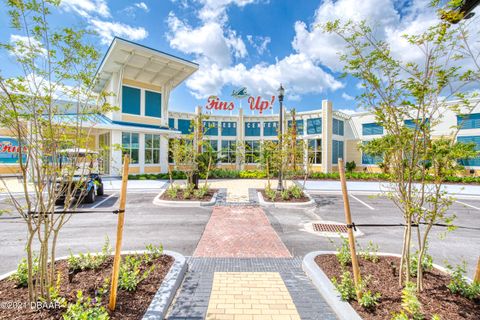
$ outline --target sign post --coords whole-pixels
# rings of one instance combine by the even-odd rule
[[[108,306],[111,311],[115,310],[116,304],[117,291],[118,283],[119,271],[121,259],[121,251],[123,235],[123,231],[125,215],[125,211],[127,190],[128,175],[129,161],[129,156],[127,153],[124,158],[122,177],[122,181],[120,197],[120,203],[118,213],[117,231],[117,235],[112,273],[109,302]]]
[[[357,297],[357,301],[360,301],[362,295],[359,289],[359,285],[361,281],[361,278],[358,261],[356,253],[355,242],[353,231],[352,221],[349,202],[345,173],[344,168],[344,164],[343,159],[339,158],[338,161],[338,168],[341,181],[342,191],[344,204],[344,208],[346,221],[348,228],[347,228],[349,244],[350,251],[352,263],[353,273],[356,293]]]

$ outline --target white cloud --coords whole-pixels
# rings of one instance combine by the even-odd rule
[[[99,34],[102,44],[109,44],[112,40],[114,36],[124,37],[131,40],[142,40],[148,36],[148,32],[144,28],[140,27],[133,27],[122,23],[116,22],[105,21],[94,19],[90,20],[92,28]]]
[[[91,15],[98,15],[102,17],[109,17],[111,16],[106,0],[62,0],[61,5],[66,11],[70,11],[75,12],[82,16],[82,17],[87,18],[91,17]]]
[[[355,99],[354,97],[344,92],[343,91],[342,95],[341,95],[344,100],[346,100],[350,101]]]
[[[256,2],[256,0],[200,0],[199,2],[204,6],[198,11],[198,16],[201,20],[205,22],[210,21],[220,21],[224,22],[228,19],[226,16],[226,8],[231,5],[236,5],[239,7],[243,7],[249,4]]]
[[[263,37],[264,36],[259,36],[247,35],[247,39],[250,44],[255,48],[260,55],[264,53],[268,50],[268,46],[271,41],[271,38],[267,36]]]
[[[286,89],[286,96],[295,99],[300,94],[325,92],[327,90],[335,90],[344,86],[331,75],[327,73],[315,64],[303,54],[292,54],[274,64],[258,64],[249,69],[242,63],[226,68],[220,68],[216,65],[204,67],[200,66],[200,70],[198,71],[187,80],[186,84],[192,90],[195,97],[199,99],[205,98],[213,94],[220,94],[222,87],[226,85],[241,86],[247,86],[251,95],[276,95],[277,89],[281,82]]]
[[[170,32],[166,35],[171,47],[189,54],[195,54],[200,64],[207,66],[214,65],[225,67],[229,66],[232,60],[231,54],[238,58],[244,57],[248,54],[243,40],[237,36],[235,32],[231,30],[224,31],[223,26],[217,22],[210,21],[197,28],[193,28],[186,23],[177,18],[172,12],[167,19]]]
[[[145,12],[149,12],[150,11],[148,7],[145,2],[138,2],[140,3],[135,3],[134,6],[145,11]]]
[[[47,55],[47,51],[42,45],[39,41],[32,37],[11,34],[10,37],[10,42],[13,46],[13,54],[23,58],[27,55]]]
[[[241,37],[227,25],[228,17],[226,13],[227,6],[234,5],[241,7],[254,2],[254,0],[201,0],[202,6],[198,13],[201,24],[197,27],[192,27],[186,22],[179,19],[174,13],[170,13],[167,20],[169,28],[167,38],[171,47],[186,53],[195,55],[195,59],[200,65],[200,69],[186,81],[186,85],[197,99],[202,99],[214,94],[220,94],[224,86],[247,86],[251,95],[275,95],[281,82],[287,90],[286,95],[289,100],[299,99],[301,94],[308,93],[318,93],[341,88],[343,84],[335,79],[332,75],[326,72],[304,53],[291,54],[282,59],[276,59],[275,64],[260,63],[248,68],[242,63],[235,63],[234,58],[239,59],[248,56],[245,44]],[[264,37],[248,35],[246,40],[260,53],[264,53],[272,39]]]
[[[295,37],[292,43],[293,48],[298,52],[305,54],[314,61],[317,61],[334,71],[342,71],[342,65],[338,58],[338,54],[341,53],[344,47],[344,41],[335,35],[325,33],[320,26],[327,22],[337,19],[344,21],[352,20],[357,21],[366,20],[374,22],[375,26],[378,26],[379,37],[384,37],[384,33],[383,26],[396,24],[399,20],[399,13],[394,9],[393,1],[379,0],[365,0],[361,1],[353,0],[339,0],[335,2],[332,0],[327,0],[321,3],[315,14],[315,20],[309,27],[302,21],[295,22]]]

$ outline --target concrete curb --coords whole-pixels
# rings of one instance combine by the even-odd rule
[[[259,203],[260,205],[264,207],[285,208],[303,208],[312,206],[315,204],[315,200],[306,192],[304,190],[304,194],[309,198],[309,201],[305,202],[284,202],[286,203],[279,202],[274,202],[266,201],[261,193],[262,192],[257,192]]]
[[[360,320],[362,319],[349,303],[341,300],[339,295],[329,278],[327,276],[314,260],[316,256],[324,254],[335,254],[335,251],[315,251],[307,254],[302,261],[302,267],[304,271],[325,300],[334,311],[340,320]]]
[[[304,271],[327,302],[336,313],[340,320],[360,320],[362,319],[349,303],[341,300],[339,295],[331,281],[319,266],[314,262],[315,257],[319,255],[336,254],[336,251],[315,251],[306,254],[302,262],[302,267]],[[436,269],[445,273],[450,274],[449,270],[439,265],[434,263],[433,266]],[[378,256],[391,256],[401,258],[400,254],[380,252],[379,251]],[[465,278],[471,283],[473,279]]]
[[[213,195],[211,200],[207,202],[208,201],[182,201],[164,200],[160,199],[160,198],[167,189],[166,188],[161,190],[159,194],[154,198],[153,203],[154,204],[159,206],[180,207],[194,207],[211,206],[215,205],[215,204],[217,200],[217,192]]]
[[[177,291],[180,286],[187,271],[188,265],[184,256],[174,251],[164,250],[163,253],[174,258],[174,262],[152,300],[147,310],[142,319],[145,320],[164,319],[165,316],[170,305],[174,298]],[[130,250],[121,252],[122,255],[135,254],[142,254],[148,251],[142,250],[135,251]],[[14,269],[13,271],[0,275],[0,281],[6,279],[16,272]],[[64,260],[68,258],[68,256],[62,256],[55,259],[55,261]],[[95,255],[100,253],[91,253]]]
[[[143,317],[144,320],[164,319],[169,307],[173,300],[178,289],[181,285],[188,268],[188,265],[184,256],[176,252],[170,251],[165,251],[165,254],[171,256],[175,259],[174,263],[167,274],[152,300],[146,312]]]

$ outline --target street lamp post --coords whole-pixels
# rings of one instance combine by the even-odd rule
[[[281,84],[278,90],[278,97],[280,106],[279,115],[279,143],[280,161],[279,165],[278,182],[277,191],[281,191],[280,192],[284,190],[282,181],[283,169],[283,154],[282,156],[283,149],[282,151],[283,145],[282,141],[283,139],[283,104],[284,94],[285,90]]]

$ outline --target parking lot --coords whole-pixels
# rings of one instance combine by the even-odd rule
[[[177,251],[185,255],[192,255],[210,217],[212,208],[171,208],[155,206],[152,202],[158,191],[150,189],[135,189],[128,192],[123,249],[128,250],[141,250],[149,243],[163,244],[166,249]],[[311,191],[312,195],[316,201],[316,207],[301,209],[288,209],[268,208],[264,209],[272,225],[290,251],[295,256],[302,256],[308,252],[316,250],[334,250],[340,239],[324,237],[308,230],[307,226],[312,222],[325,221],[344,222],[343,202],[340,193],[328,193]],[[82,204],[79,209],[100,212],[74,214],[61,231],[58,246],[58,256],[67,255],[70,249],[74,252],[97,251],[102,247],[106,236],[113,244],[115,237],[117,216],[111,212],[117,208],[119,191],[106,191],[105,195],[99,198],[92,204]],[[469,275],[472,275],[480,250],[480,231],[459,229],[447,234],[445,239],[440,239],[446,228],[433,227],[429,251],[436,263],[443,264],[446,260],[452,264],[460,263],[463,259],[467,261]],[[0,242],[2,246],[0,253],[0,274],[14,269],[24,253],[23,248],[26,237],[26,229],[22,220],[13,214],[5,213],[0,218]],[[400,211],[387,199],[381,197],[352,193],[350,200],[353,221],[358,224],[369,223],[403,223]],[[359,227],[363,235],[357,238],[359,245],[366,246],[371,240],[380,246],[380,251],[400,253],[403,231],[402,227]],[[449,210],[457,216],[455,224],[472,227],[480,227],[480,199],[467,198],[456,201]],[[3,195],[0,199],[0,210],[9,206]]]

